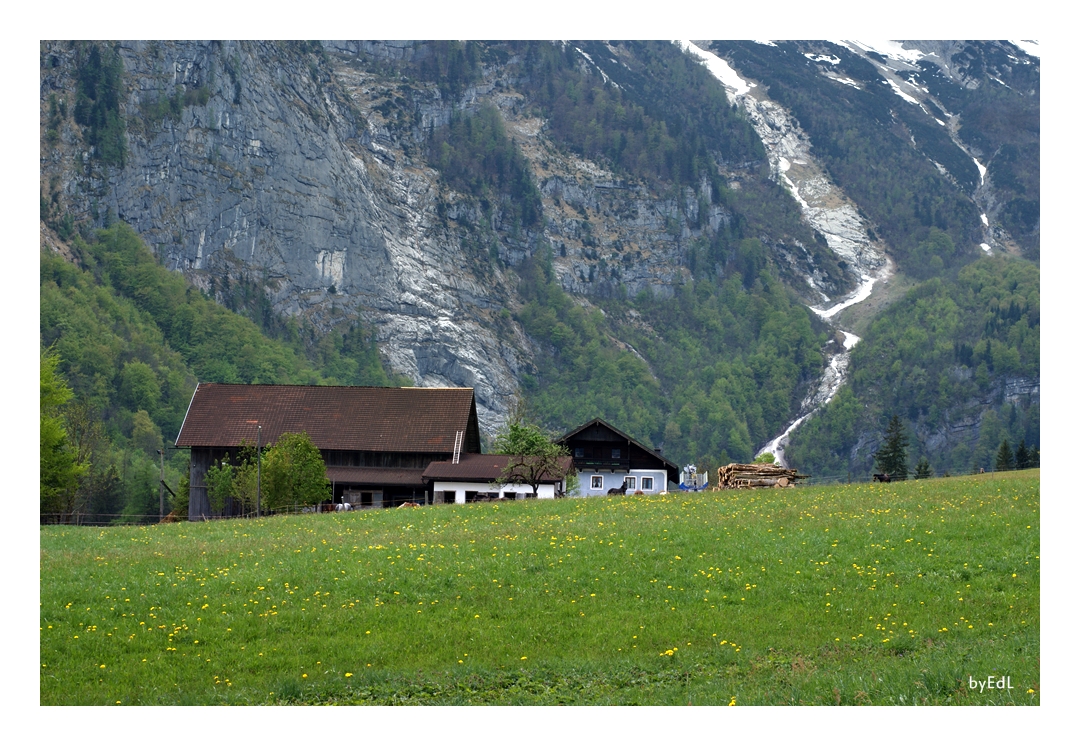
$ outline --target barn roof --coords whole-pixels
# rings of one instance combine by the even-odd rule
[[[326,468],[326,477],[335,483],[392,486],[418,487],[422,488],[424,484],[422,477],[424,470],[419,468],[352,467],[331,466]]]
[[[410,388],[267,385],[201,383],[196,388],[176,442],[176,447],[236,447],[243,441],[255,442],[257,427],[262,425],[261,440],[263,445],[273,444],[281,434],[288,432],[306,432],[319,449],[388,452],[453,453],[456,432],[465,431],[463,452],[480,451],[479,432],[473,388]]]

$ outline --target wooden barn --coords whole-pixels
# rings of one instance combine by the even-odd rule
[[[335,502],[347,501],[359,507],[388,507],[407,502],[430,502],[423,474],[432,462],[453,460],[456,454],[480,454],[481,442],[473,388],[405,388],[263,385],[204,383],[197,385],[175,445],[191,450],[189,518],[194,520],[211,515],[204,475],[215,460],[237,452],[243,443],[272,446],[283,433],[305,431],[322,453]]]
[[[679,468],[652,449],[629,436],[598,417],[563,436],[557,442],[567,447],[579,476],[581,493],[586,496],[605,494],[611,489],[621,489],[625,484],[626,492],[660,493],[669,489],[668,481],[678,485]]]

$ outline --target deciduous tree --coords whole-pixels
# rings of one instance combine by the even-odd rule
[[[262,457],[263,507],[269,511],[295,505],[314,505],[330,497],[330,483],[325,474],[325,465],[320,452],[306,432],[282,434],[274,445]]]
[[[495,438],[495,452],[510,456],[508,463],[496,481],[500,484],[529,484],[534,494],[538,492],[540,483],[546,479],[563,480],[571,469],[568,450],[563,446],[555,443],[537,426],[512,419]]]
[[[40,492],[40,514],[60,514],[62,520],[73,512],[79,478],[86,468],[79,460],[69,441],[63,418],[63,407],[74,395],[57,368],[60,362],[59,356],[49,351],[42,351],[40,357],[40,458],[39,462]]]

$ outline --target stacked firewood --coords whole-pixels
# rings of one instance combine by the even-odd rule
[[[731,489],[765,487],[787,487],[794,486],[798,480],[808,479],[810,475],[801,474],[795,469],[790,469],[767,463],[741,464],[733,463],[717,469],[716,478],[714,489]]]

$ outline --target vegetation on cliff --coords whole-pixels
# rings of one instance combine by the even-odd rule
[[[527,332],[542,343],[537,377],[525,380],[525,390],[537,413],[554,429],[567,430],[594,416],[607,419],[637,438],[663,449],[668,458],[715,464],[752,460],[757,446],[781,428],[804,392],[802,385],[820,370],[825,336],[810,314],[770,272],[751,240],[743,248],[746,253],[758,252],[763,261],[733,258],[726,276],[715,280],[699,279],[682,287],[672,299],[660,299],[646,292],[637,297],[604,303],[605,312],[584,310],[555,281],[548,257],[529,264],[524,268],[522,290],[527,302],[517,317]]]
[[[361,325],[314,341],[312,333],[293,322],[283,324],[283,339],[270,338],[251,320],[222,306],[189,284],[184,277],[162,267],[131,228],[119,222],[85,240],[76,233],[71,243],[78,265],[46,250],[40,256],[40,342],[56,359],[53,369],[70,385],[74,398],[61,409],[69,435],[80,450],[79,461],[91,465],[80,483],[79,512],[102,515],[158,515],[158,451],[175,438],[197,382],[392,385],[403,381],[386,373],[371,333]],[[167,449],[167,482],[176,486],[185,467],[183,455]]]
[[[1039,407],[1037,398],[1020,393],[1007,396],[1006,381],[1020,379],[1037,382],[1040,374],[1040,312],[1038,267],[1024,259],[988,256],[961,269],[955,280],[935,278],[918,285],[876,319],[866,336],[851,352],[852,379],[827,407],[795,432],[785,456],[810,473],[844,475],[857,463],[860,473],[869,468],[872,447],[852,453],[866,433],[884,433],[887,417],[896,413],[922,437],[912,440],[912,460],[924,455],[937,473],[957,473],[979,467],[990,468],[1001,440],[1039,444]],[[974,447],[949,435],[951,430],[974,428],[977,423],[980,435]]]

